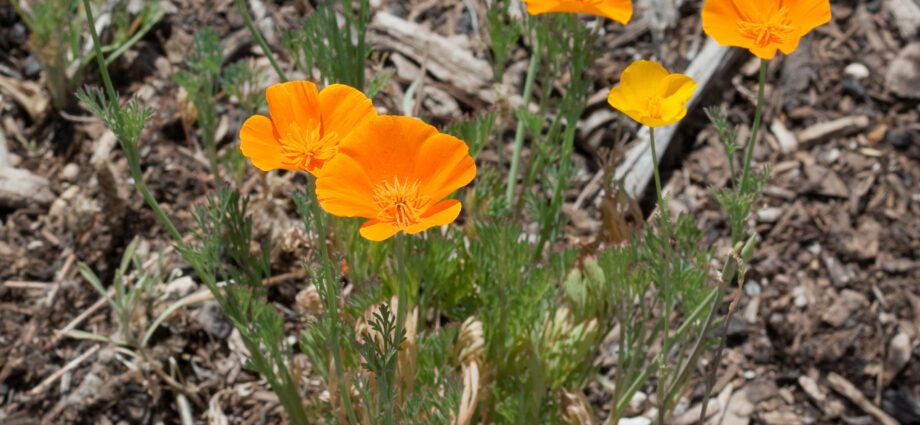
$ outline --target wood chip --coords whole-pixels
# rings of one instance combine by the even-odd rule
[[[871,120],[866,116],[849,116],[832,121],[817,123],[798,133],[797,138],[801,145],[806,148],[818,143],[834,138],[846,136],[865,129],[869,126]]]
[[[868,400],[849,380],[834,372],[830,372],[827,377],[828,382],[831,388],[851,401],[865,412],[875,417],[883,425],[900,425],[897,421]]]
[[[0,168],[0,207],[7,208],[21,208],[31,206],[46,206],[56,199],[49,187],[49,180],[24,169],[4,167],[6,168]]]
[[[408,21],[388,13],[378,12],[373,19],[368,37],[372,44],[388,50],[394,50],[420,63],[424,63],[428,70],[438,79],[452,84],[468,93],[477,93],[492,81],[493,75],[491,66],[485,61],[474,56],[470,50],[456,41],[439,35],[416,23]]]
[[[779,143],[782,153],[788,154],[798,149],[799,142],[794,133],[787,129],[785,125],[780,120],[773,120],[770,127],[770,130],[776,138]]]
[[[894,19],[900,34],[904,39],[910,39],[917,34],[920,27],[920,4],[912,0],[886,0],[885,5],[890,11]]]
[[[823,321],[835,327],[840,327],[846,323],[849,319],[855,316],[855,312],[869,304],[867,298],[862,294],[853,290],[845,289],[829,308],[825,312],[822,316]]]
[[[905,98],[920,99],[920,42],[915,42],[902,49],[898,55],[890,64],[885,76],[885,84],[887,89],[896,96]]]

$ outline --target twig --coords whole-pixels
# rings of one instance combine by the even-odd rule
[[[843,395],[863,410],[876,418],[883,425],[897,425],[900,423],[865,398],[865,396],[850,382],[845,378],[834,372],[830,372],[827,377],[828,382],[832,389]]]
[[[100,349],[101,345],[95,345],[76,358],[72,360],[63,367],[48,377],[31,390],[29,391],[29,395],[34,396],[41,394],[43,392],[51,385],[69,371],[74,369],[81,363],[94,354]]]
[[[26,281],[8,280],[3,283],[3,287],[13,289],[41,290],[45,290],[49,288],[53,283],[34,281]]]

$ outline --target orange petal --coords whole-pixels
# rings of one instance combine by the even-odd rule
[[[284,168],[280,161],[281,155],[281,146],[271,120],[265,116],[259,115],[254,115],[245,121],[240,131],[241,150],[244,156],[251,159],[254,166],[263,171],[267,171],[275,169]]]
[[[398,229],[388,223],[384,223],[377,220],[369,220],[362,224],[359,230],[359,234],[366,239],[377,242],[385,240],[398,233]]]
[[[468,184],[475,178],[477,170],[466,143],[452,136],[444,134],[437,134],[425,140],[418,150],[415,167],[410,177],[423,182],[421,191],[434,200],[440,200]]]
[[[575,0],[526,0],[528,11],[531,15],[537,15],[547,13],[580,13],[591,14],[605,17],[623,24],[627,24],[631,18],[633,10],[631,0],[606,0],[594,5]]]
[[[350,157],[343,155],[337,155],[331,161],[327,162],[317,175],[316,186],[316,193],[317,199],[323,209],[333,215],[343,217],[355,217],[374,218],[379,210],[373,199],[374,183],[370,181],[364,171],[363,166]]]
[[[462,206],[458,200],[451,199],[440,202],[427,211],[421,218],[421,221],[417,224],[406,228],[405,231],[410,234],[417,234],[432,227],[444,225],[454,222],[461,212]]]
[[[706,0],[702,12],[702,25],[705,33],[722,45],[749,48],[753,46],[752,40],[744,37],[738,30],[738,22],[749,20],[741,14],[760,14],[743,0],[739,2],[732,0]],[[740,8],[735,4],[740,2]]]
[[[416,165],[419,146],[428,139],[439,133],[435,128],[415,118],[396,116],[379,116],[349,134],[340,144],[339,154],[348,156],[361,165],[370,182],[390,181],[395,177],[406,178],[412,175]]]
[[[631,19],[633,12],[632,0],[610,0],[602,3],[597,7],[602,11],[601,15],[624,25],[628,24]]]
[[[783,2],[789,7],[789,19],[796,28],[797,36],[801,37],[814,29],[827,23],[832,19],[832,15],[829,0],[796,0]]]
[[[286,135],[288,125],[295,122],[305,129],[318,125],[320,118],[318,95],[316,86],[310,81],[293,81],[272,85],[265,92],[271,118],[279,134]]]
[[[331,84],[321,91],[318,96],[324,134],[334,132],[343,137],[356,128],[378,115],[371,101],[360,91],[352,87],[340,84]]]

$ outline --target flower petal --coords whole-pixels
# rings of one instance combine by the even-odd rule
[[[331,160],[327,162],[317,175],[316,186],[316,193],[317,199],[323,209],[333,215],[341,217],[354,217],[375,218],[378,210],[373,198],[374,185],[367,176],[362,165],[350,157],[343,155],[338,155]]]
[[[418,150],[415,168],[411,176],[412,179],[417,179],[423,183],[421,191],[435,201],[440,200],[468,184],[475,178],[477,170],[466,143],[452,136],[444,134],[437,134],[425,140]]]
[[[417,234],[432,227],[444,225],[454,222],[459,215],[462,209],[461,203],[457,200],[452,199],[440,202],[428,210],[422,217],[421,221],[417,224],[406,228],[405,231],[410,234]]]
[[[414,172],[420,145],[439,133],[435,128],[415,118],[396,116],[379,116],[349,134],[339,145],[339,155],[345,155],[351,158],[362,167],[369,180],[375,184],[384,180],[391,181],[395,176],[404,180]],[[335,158],[326,165],[335,161]]]
[[[668,71],[660,64],[655,62],[643,60],[639,60],[628,66],[623,72],[620,79],[620,85],[625,92],[626,96],[635,100],[644,100],[656,95],[658,88],[663,80],[669,75]]]
[[[266,97],[272,122],[280,135],[286,134],[288,125],[295,122],[305,129],[317,125],[320,121],[320,115],[317,88],[311,81],[293,81],[272,85],[266,91]]]
[[[254,115],[246,120],[240,130],[241,150],[244,156],[252,160],[253,165],[263,171],[284,168],[280,161],[281,155],[281,146],[271,120],[267,117],[260,115]]]
[[[796,39],[800,38],[814,29],[827,23],[832,19],[832,15],[829,0],[787,0],[782,3],[789,7],[789,19],[796,28]]]
[[[631,19],[633,11],[631,0],[605,0],[598,4],[593,5],[574,0],[526,0],[528,11],[531,15],[537,15],[547,13],[580,13],[591,14],[605,17],[625,25]]]
[[[371,101],[360,91],[352,87],[340,84],[332,84],[323,89],[318,96],[324,134],[330,132],[334,132],[343,137],[356,128],[378,115]]]
[[[752,40],[744,37],[738,29],[739,22],[749,20],[748,15],[760,13],[744,0],[706,0],[702,12],[702,25],[705,33],[723,46],[731,46],[749,48],[753,46]]]
[[[400,231],[395,227],[388,223],[381,222],[377,220],[369,220],[362,224],[359,230],[359,234],[366,239],[376,242],[382,241],[388,239]]]

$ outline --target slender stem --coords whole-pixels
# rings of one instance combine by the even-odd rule
[[[759,75],[758,95],[754,121],[752,127],[752,131],[750,139],[745,149],[745,156],[739,190],[744,194],[749,188],[749,183],[753,154],[759,130],[760,130],[765,100],[765,85],[768,61],[761,58],[761,63]]]
[[[251,16],[244,0],[236,0],[235,2],[238,9],[243,18],[245,24],[250,32],[256,40],[263,52],[270,62],[277,74],[281,82],[288,82],[287,77],[278,63],[273,53],[261,33],[254,24]]]
[[[525,128],[525,122],[519,117],[514,140],[512,161],[510,167],[507,184],[506,199],[506,205],[513,206],[514,202],[515,186],[517,182],[517,177],[523,145]],[[531,101],[534,83],[540,60],[541,52],[541,48],[538,35],[534,33],[534,41],[523,93],[522,107],[525,113],[528,109]]]
[[[140,166],[140,162],[135,140],[120,140],[129,164],[129,169],[136,187],[148,205],[154,212],[157,218],[177,244],[182,245],[181,235],[171,220],[162,209],[143,180],[143,176]],[[113,108],[119,108],[118,97],[108,71],[104,57],[102,53],[98,35],[96,30],[89,0],[82,0],[87,18],[97,62],[104,84],[109,102]],[[117,120],[123,119],[120,113],[115,115]]]
[[[404,327],[409,304],[409,293],[408,289],[409,281],[409,275],[407,271],[407,259],[410,247],[409,235],[396,235],[396,258],[398,271],[397,282],[397,299],[396,326],[396,335],[395,339],[397,346],[397,350],[401,350],[402,343],[406,335]],[[387,412],[391,420],[395,417],[394,412],[397,411],[395,400],[399,400],[398,394],[399,390],[399,380],[397,374],[398,360],[390,372],[389,382],[391,386],[392,393],[388,395],[391,402],[387,408]]]
[[[657,202],[658,202],[659,213],[664,221],[667,221],[669,212],[663,194],[659,165],[659,157],[658,157],[654,133],[654,128],[650,127],[650,145],[652,160]]]
[[[106,62],[102,52],[98,34],[95,28],[95,22],[90,5],[89,0],[83,0],[83,3],[88,22],[88,24],[93,43],[96,59],[104,84],[108,96],[110,101],[113,105],[117,104],[118,98],[109,74],[107,70]]]
[[[314,196],[310,203],[317,234],[316,242],[319,253],[319,260],[323,266],[323,281],[326,285],[327,311],[329,315],[330,335],[328,339],[329,349],[333,358],[334,368],[340,396],[350,424],[357,425],[358,421],[353,407],[351,403],[350,392],[346,384],[343,364],[340,351],[339,340],[338,288],[336,288],[335,269],[326,245],[327,241],[326,226],[328,222],[325,218],[324,213],[319,207]],[[312,175],[308,175],[308,186],[315,195],[315,180]]]

